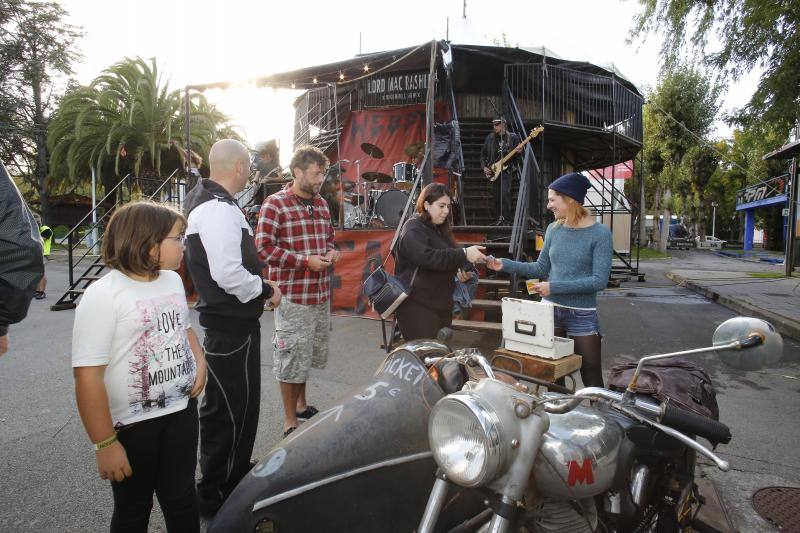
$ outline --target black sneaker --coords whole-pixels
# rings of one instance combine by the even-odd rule
[[[319,412],[317,408],[313,406],[309,406],[302,412],[296,412],[296,416],[298,420],[308,420]]]

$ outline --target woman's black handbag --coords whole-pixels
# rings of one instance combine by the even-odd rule
[[[416,269],[410,285],[400,278],[392,275],[387,272],[383,265],[381,265],[371,273],[362,286],[362,291],[368,298],[373,308],[380,316],[384,320],[391,316],[409,295],[416,275]]]

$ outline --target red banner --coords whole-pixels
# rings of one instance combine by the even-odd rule
[[[589,178],[602,179],[628,179],[632,178],[634,174],[634,163],[633,159],[628,161],[619,163],[615,165],[599,169],[589,170]]]
[[[344,315],[368,316],[374,318],[379,317],[371,308],[367,299],[361,292],[362,285],[371,272],[381,264],[388,253],[395,230],[337,230],[335,242],[337,250],[341,252],[341,257],[335,266],[332,280],[333,298],[332,308],[334,313]],[[390,257],[387,263],[389,273],[394,271],[394,259]]]
[[[360,171],[362,175],[366,172],[379,172],[392,176],[394,164],[398,162],[411,162],[411,157],[405,153],[405,149],[412,144],[425,142],[425,104],[419,104],[379,110],[353,111],[345,124],[341,137],[340,157],[352,162],[346,165],[345,179],[356,181],[357,173],[356,161],[360,160]],[[367,156],[361,147],[362,143],[369,143],[379,148],[384,155],[381,159]]]

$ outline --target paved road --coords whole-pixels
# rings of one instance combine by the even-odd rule
[[[93,457],[76,412],[70,366],[72,311],[51,312],[48,305],[55,301],[58,287],[63,287],[67,276],[63,259],[49,263],[50,290],[45,302],[34,302],[28,319],[11,330],[12,351],[0,360],[0,532],[47,530],[74,532],[107,531],[111,505],[110,489],[96,476]],[[754,489],[769,485],[800,485],[800,456],[793,448],[800,435],[796,423],[800,385],[800,345],[787,339],[784,358],[778,366],[749,374],[726,368],[710,356],[700,357],[717,385],[722,419],[733,428],[734,440],[719,451],[734,464],[734,471],[723,475],[705,464],[702,468],[715,483],[739,531],[775,531],[755,515],[748,500]],[[600,311],[604,334],[605,367],[646,354],[707,345],[716,326],[734,313],[668,281],[662,274],[668,270],[708,260],[691,252],[679,253],[672,260],[642,263],[648,281],[625,283],[621,289],[607,291],[601,296]],[[333,404],[335,399],[370,376],[381,361],[378,324],[360,319],[334,318],[330,368],[314,373],[309,386],[310,398],[320,407]],[[263,317],[262,368],[263,389],[259,430],[254,457],[263,456],[280,437],[279,398],[271,376],[271,315]],[[456,345],[494,346],[499,340],[489,335],[462,333],[456,339]],[[151,522],[151,531],[164,531],[163,520],[156,509]]]

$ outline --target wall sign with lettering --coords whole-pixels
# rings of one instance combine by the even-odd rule
[[[428,78],[428,71],[411,71],[371,76],[362,82],[363,107],[382,107],[400,105],[406,105],[418,103],[424,103],[427,94]]]

